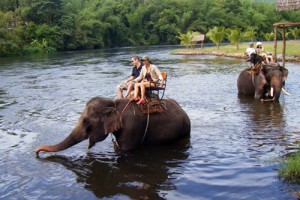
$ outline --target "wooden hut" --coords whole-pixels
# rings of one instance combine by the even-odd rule
[[[300,22],[291,23],[287,22],[288,23],[277,23],[273,24],[274,30],[274,50],[275,62],[277,62],[277,29],[280,28],[282,29],[282,39],[283,43],[282,48],[282,64],[283,68],[285,65],[285,56],[286,42],[285,38],[286,28],[300,26]],[[277,10],[300,10],[300,0],[277,0],[276,7],[277,5]]]

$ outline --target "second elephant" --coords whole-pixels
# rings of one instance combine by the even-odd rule
[[[243,70],[240,74],[237,80],[238,95],[251,96],[257,99],[278,101],[286,79],[288,75],[288,70],[285,68],[276,64],[277,65],[262,65],[262,67],[253,70],[247,69]]]

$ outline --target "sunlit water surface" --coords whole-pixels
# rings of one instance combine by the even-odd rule
[[[297,151],[300,128],[299,121],[300,117],[299,88],[300,65],[292,63],[286,65],[290,73],[285,87],[293,96],[280,96],[280,103],[262,103],[248,99],[239,99],[237,95],[236,80],[240,71],[248,66],[243,60],[199,55],[191,56],[169,55],[170,50],[175,47],[152,47],[150,48],[128,48],[94,51],[61,53],[56,55],[47,56],[0,59],[0,199],[182,199],[295,199],[294,191],[300,191],[297,185],[289,185],[279,179],[277,173],[280,163],[276,160],[287,153]],[[168,145],[142,148],[128,154],[120,155],[115,152],[110,137],[87,151],[87,140],[63,152],[41,154],[41,158],[35,158],[34,149],[43,144],[55,144],[68,135],[77,121],[86,103],[91,97],[98,96],[116,98],[115,89],[116,85],[128,77],[131,69],[131,56],[136,55],[148,55],[161,70],[168,73],[168,84],[165,97],[176,99],[188,114],[192,122],[191,139]]]

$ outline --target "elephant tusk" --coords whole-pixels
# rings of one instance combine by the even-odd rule
[[[272,86],[270,89],[270,96],[273,97],[274,93],[274,88]]]
[[[282,86],[282,92],[287,95],[290,96],[292,94],[288,93]]]

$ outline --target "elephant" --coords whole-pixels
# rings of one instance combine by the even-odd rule
[[[278,101],[282,90],[285,94],[289,94],[283,88],[288,75],[288,70],[278,64],[269,64],[265,65],[259,64],[254,68],[249,68],[242,71],[239,75],[237,80],[238,96],[251,96],[256,99],[260,99],[263,101]]]
[[[164,103],[165,111],[158,113],[144,114],[136,103],[132,103],[130,99],[116,99],[118,100],[100,97],[95,97],[89,100],[75,127],[67,137],[60,143],[53,145],[40,146],[35,150],[37,157],[41,151],[50,152],[56,152],[64,150],[86,139],[89,139],[88,149],[92,147],[98,142],[105,140],[110,132],[115,136],[117,145],[120,151],[128,151],[133,150],[143,144],[157,145],[182,138],[190,135],[191,126],[189,117],[176,101],[172,99],[165,99],[160,101]]]

